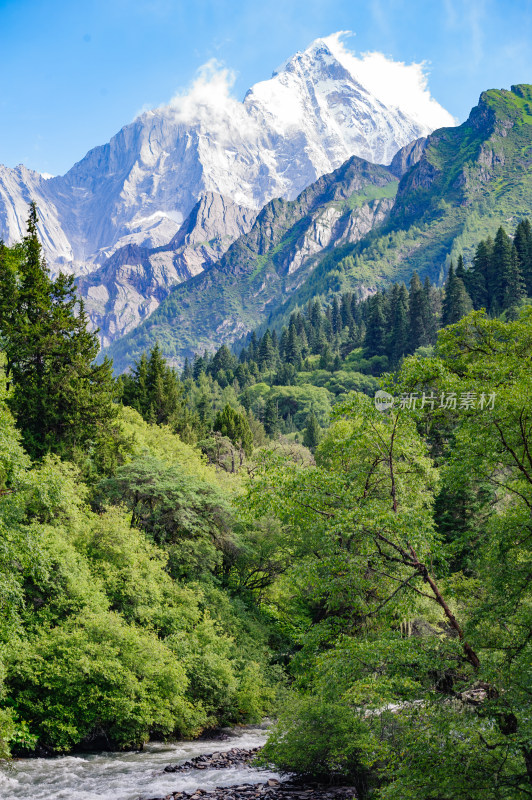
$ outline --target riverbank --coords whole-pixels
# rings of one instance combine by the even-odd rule
[[[247,782],[210,789],[198,788],[192,791],[179,790],[161,797],[153,797],[148,800],[254,800],[258,799],[263,800],[350,800],[355,797],[355,788],[347,786],[332,787],[313,782],[305,782],[294,780],[281,780],[274,777],[262,782]],[[229,770],[239,767],[251,767],[262,748],[242,748],[234,747],[230,749],[201,755],[177,765],[168,765],[164,768],[165,773],[187,773],[206,770]]]
[[[245,784],[221,787],[210,791],[199,789],[192,792],[175,792],[164,797],[150,798],[148,800],[253,800],[257,798],[261,800],[351,800],[356,797],[354,787],[336,787],[326,786],[316,783],[305,783],[282,781],[271,779],[265,783],[259,784]]]

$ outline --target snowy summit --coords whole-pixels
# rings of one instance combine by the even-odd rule
[[[41,235],[49,265],[79,273],[88,273],[126,243],[152,247],[168,243],[201,196],[210,191],[224,196],[240,206],[257,210],[274,197],[292,198],[321,175],[333,170],[354,154],[375,163],[389,163],[399,148],[439,127],[456,124],[452,117],[429,96],[422,66],[396,63],[375,52],[358,58],[344,47],[339,33],[313,42],[306,50],[291,57],[267,80],[253,85],[241,103],[231,96],[232,73],[214,62],[204,65],[190,89],[174,97],[170,104],[142,114],[105,144],[92,150],[63,176],[49,178],[21,167],[10,169],[0,166],[0,236],[9,244],[23,236],[29,199],[36,199],[41,215]]]

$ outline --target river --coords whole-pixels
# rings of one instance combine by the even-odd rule
[[[228,740],[205,740],[167,744],[148,744],[142,752],[108,753],[32,759],[15,759],[0,770],[0,800],[136,800],[140,798],[163,797],[171,792],[243,783],[263,782],[270,778],[280,778],[277,773],[245,767],[237,767],[218,770],[210,769],[178,773],[163,773],[164,767],[203,754],[226,750],[233,747],[250,748],[261,746],[266,741],[266,730],[258,727],[232,731]]]

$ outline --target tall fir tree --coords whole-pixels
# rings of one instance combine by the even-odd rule
[[[521,221],[517,226],[514,237],[514,244],[518,255],[519,263],[519,267],[525,283],[526,293],[532,297],[532,227],[529,220],[527,219]]]
[[[463,281],[455,274],[453,262],[451,263],[444,289],[444,297],[442,311],[442,325],[445,326],[456,323],[472,309],[472,304]]]
[[[491,265],[492,279],[489,284],[493,286],[491,310],[498,314],[504,307],[506,286],[514,269],[513,243],[511,239],[502,226],[500,226],[495,237]]]
[[[391,321],[388,344],[388,350],[393,367],[397,366],[401,358],[407,353],[408,349],[409,326],[408,321],[408,291],[403,283],[393,285],[391,295]]]
[[[493,272],[491,264],[493,251],[493,242],[489,239],[479,243],[476,249],[473,261],[472,269],[466,273],[466,287],[470,295],[474,307],[476,310],[483,308],[490,311],[492,305],[494,288],[491,281]]]
[[[352,307],[353,297],[352,293],[348,292],[341,295],[341,307],[342,327],[346,327],[350,328],[354,321],[352,313]]]
[[[299,369],[302,355],[300,341],[294,320],[291,317],[284,354],[285,361]]]
[[[182,375],[182,379],[184,380],[188,380],[193,377],[193,374],[191,365],[188,357],[186,357],[185,360]]]
[[[502,305],[503,309],[515,309],[521,302],[526,295],[526,285],[519,266],[520,262],[518,252],[514,244],[511,253],[511,262],[504,275],[503,286],[503,300]]]
[[[408,311],[409,325],[408,351],[413,352],[418,347],[430,344],[429,333],[427,330],[427,320],[429,315],[428,300],[422,284],[416,271],[412,275],[410,283],[409,300],[409,313]]]
[[[268,397],[265,404],[263,423],[266,433],[271,436],[275,436],[279,432],[280,420],[279,421],[278,400],[274,397]]]
[[[457,260],[457,264],[455,273],[456,277],[465,282],[466,280],[466,273],[463,256],[464,255],[460,254]]]
[[[111,363],[106,359],[99,365],[93,363],[100,349],[96,334],[88,331],[87,320],[82,301],[78,300],[73,277],[61,274],[53,280],[43,258],[37,231],[38,217],[37,206],[32,202],[28,222],[28,232],[20,249],[17,271],[11,284],[11,308],[2,308],[1,327],[6,358],[6,375],[13,387],[8,403],[17,421],[26,448],[32,457],[40,458],[51,451],[72,457],[90,443],[102,453],[113,448],[116,433],[115,420],[117,409],[114,403],[116,388]],[[8,280],[5,257],[1,281]]]
[[[370,357],[376,355],[378,356],[386,354],[388,334],[389,327],[385,311],[385,305],[383,293],[377,292],[369,301],[369,307],[365,339],[364,343],[366,355]]]
[[[337,296],[334,296],[332,304],[332,320],[333,332],[336,334],[340,333],[343,327],[343,323],[342,319],[341,308]]]
[[[273,368],[275,365],[277,353],[269,330],[266,331],[260,342],[259,348],[258,359],[259,366],[261,370],[265,370]]]

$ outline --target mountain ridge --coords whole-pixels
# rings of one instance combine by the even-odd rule
[[[353,154],[377,162],[390,161],[399,148],[432,129],[372,96],[337,58],[324,40],[317,39],[303,52],[293,55],[271,79],[253,85],[241,104],[227,95],[212,105],[206,94],[181,96],[166,106],[143,113],[104,144],[92,149],[64,175],[46,179],[23,168],[0,168],[0,234],[8,244],[20,239],[25,230],[28,200],[36,200],[41,212],[40,234],[51,269],[85,274],[95,269],[118,248],[130,244],[153,248],[169,243],[202,194],[210,191],[256,211],[278,195],[291,200],[321,175],[331,172]]]
[[[304,281],[312,267],[313,260],[331,245],[337,246],[344,241],[356,241],[389,213],[398,182],[396,176],[385,166],[372,164],[354,156],[330,175],[323,176],[292,201],[274,199],[260,211],[250,232],[236,240],[221,259],[204,272],[172,290],[159,309],[141,327],[140,338],[155,325],[162,325],[157,337],[170,360],[178,354],[171,347],[172,337],[183,343],[183,355],[193,355],[195,349],[214,349],[220,336],[226,341],[237,339],[261,319],[265,309],[281,294],[292,291]],[[120,359],[120,352],[135,333],[133,332],[110,346],[119,371],[125,366]],[[204,304],[209,308],[209,319],[199,308]]]
[[[396,198],[379,220],[380,228],[370,224],[363,235],[339,246],[326,247],[306,271],[300,285],[293,283],[289,295],[280,290],[268,307],[258,299],[260,292],[250,296],[248,307],[238,306],[245,294],[246,252],[240,252],[240,265],[220,289],[220,306],[229,312],[221,323],[211,318],[210,339],[204,332],[206,309],[197,297],[195,306],[190,296],[199,284],[193,282],[172,292],[153,317],[108,351],[116,360],[117,369],[122,370],[157,338],[168,357],[181,360],[190,353],[191,331],[194,312],[198,320],[197,351],[214,348],[267,321],[279,326],[291,308],[302,305],[312,298],[342,291],[371,292],[393,280],[408,280],[415,269],[439,283],[443,280],[450,259],[463,252],[467,260],[479,238],[494,233],[501,223],[528,215],[532,202],[532,102],[532,86],[522,85],[509,90],[492,90],[483,93],[467,121],[457,128],[441,128],[397,157],[394,170],[406,170],[399,183]],[[244,246],[241,238],[232,247],[221,262],[209,270],[210,280],[215,271],[230,270],[229,257]],[[252,286],[261,271],[261,252],[254,251],[255,262],[249,271]],[[274,251],[272,257],[279,265],[279,254]],[[382,167],[392,178],[391,168]]]
[[[249,231],[256,217],[254,210],[238,206],[229,199],[208,191],[202,195],[181,227],[168,244],[155,248],[147,248],[131,243],[118,249],[95,271],[77,280],[78,292],[84,299],[86,311],[92,326],[98,328],[101,345],[105,346],[129,331],[154,311],[175,285],[189,279],[217,261],[237,237]]]

